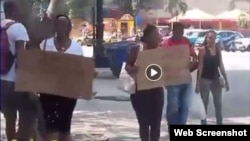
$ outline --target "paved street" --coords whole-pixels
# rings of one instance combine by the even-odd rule
[[[79,140],[88,139],[91,141],[98,141],[98,139],[89,139],[91,138],[108,138],[112,141],[138,141],[138,128],[133,110],[129,101],[129,95],[116,88],[119,81],[112,76],[110,71],[106,69],[98,69],[99,75],[94,84],[94,89],[98,92],[95,99],[89,101],[83,100],[79,100],[75,110],[72,130],[74,134],[74,138]],[[223,95],[225,124],[250,124],[250,74],[249,70],[250,62],[249,63],[250,53],[223,53],[223,57],[225,61],[225,65],[229,78],[231,90]],[[214,124],[214,110],[211,98],[208,115],[210,124]],[[162,120],[162,140],[167,141],[167,129],[165,119]],[[199,121],[190,118],[189,124],[199,124]],[[1,117],[1,131],[4,131],[3,119]]]

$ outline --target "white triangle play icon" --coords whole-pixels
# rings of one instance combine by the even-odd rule
[[[158,72],[156,70],[152,69],[151,68],[150,73],[151,77],[155,76]]]

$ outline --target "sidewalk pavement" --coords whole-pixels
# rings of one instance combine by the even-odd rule
[[[99,112],[79,111],[75,111],[72,123],[72,129],[73,137],[75,141],[139,141],[138,136],[138,125],[134,113],[128,112],[113,112],[109,111],[105,112]],[[228,118],[224,119],[224,124],[250,124],[250,117],[242,117],[238,118]],[[162,141],[168,141],[167,127],[164,117],[162,123],[162,130],[161,135]],[[5,127],[4,126],[4,119],[1,114],[1,133],[2,141],[6,139],[4,132]],[[199,124],[199,120],[190,120],[188,124]],[[212,118],[208,120],[210,124],[215,124],[215,119]]]

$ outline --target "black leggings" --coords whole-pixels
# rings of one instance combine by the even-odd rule
[[[77,99],[68,98],[59,96],[45,94],[41,94],[40,96],[40,100],[43,112],[45,123],[46,131],[49,132],[55,132],[66,133],[70,133],[71,126],[71,122],[72,116],[77,100]]]
[[[163,88],[156,88],[148,90],[138,91],[134,94],[131,95],[131,102],[133,107],[136,114],[139,125],[139,132],[141,140],[142,141],[159,141],[160,137],[161,123],[163,106],[164,104],[164,93]]]

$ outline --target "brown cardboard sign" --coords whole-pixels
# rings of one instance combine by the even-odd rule
[[[190,60],[188,59],[190,58],[189,53],[189,47],[184,45],[180,45],[176,46],[172,46],[167,48],[158,48],[150,50],[139,52],[136,64],[139,68],[136,79],[137,83],[137,89],[140,90],[150,89],[152,88],[171,85],[176,85],[190,82],[191,81],[191,77],[189,69]]]
[[[80,97],[86,99],[90,99],[92,96],[92,88],[94,76],[94,61],[90,58],[86,58],[82,56],[78,56],[74,55],[52,52],[33,50],[25,50],[18,53],[17,64],[18,64],[17,73],[17,77],[15,89],[17,91],[24,91],[41,93],[45,93],[53,95],[56,95],[73,98],[78,98]]]

